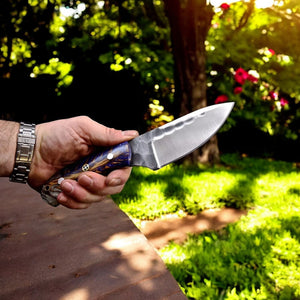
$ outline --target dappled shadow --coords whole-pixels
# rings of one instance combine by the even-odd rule
[[[174,206],[177,210],[182,210],[192,214],[196,214],[206,208],[205,205],[206,201],[211,201],[208,207],[228,207],[242,209],[247,209],[255,206],[255,202],[258,197],[257,192],[257,183],[260,177],[269,173],[274,172],[281,174],[289,174],[292,165],[285,162],[277,162],[260,159],[242,158],[235,155],[225,155],[222,160],[222,164],[214,167],[207,167],[202,165],[191,167],[184,167],[173,165],[164,168],[158,171],[152,171],[142,168],[134,168],[130,178],[122,193],[113,197],[117,204],[125,203],[129,201],[137,206],[143,201],[144,193],[143,187],[149,187],[154,186],[158,188],[163,200],[174,203],[172,207],[174,212]],[[212,197],[208,193],[207,198],[216,197],[209,200],[203,199],[202,193],[202,186],[206,186],[205,176],[208,174],[214,174],[220,178],[220,182],[216,181],[211,190]],[[222,182],[222,172],[225,172],[231,179],[231,183]],[[223,189],[221,195],[214,196],[214,190]],[[299,189],[296,187],[288,192],[298,194]],[[189,183],[189,178],[196,178],[193,185]],[[197,186],[197,176],[199,176],[199,183]]]
[[[288,192],[289,194],[297,196],[300,196],[300,187],[293,187],[289,189]]]
[[[193,169],[187,171],[182,168],[174,166],[174,168],[168,168],[165,172],[155,171],[143,172],[145,168],[134,168],[131,177],[127,183],[125,188],[122,193],[120,202],[127,196],[133,199],[137,199],[141,197],[141,186],[144,184],[149,184],[161,182],[165,182],[165,186],[163,189],[163,194],[167,197],[176,197],[184,199],[189,193],[188,189],[184,188],[183,183],[183,179],[185,174],[199,174],[199,170]]]
[[[238,179],[233,186],[226,190],[226,195],[224,199],[220,199],[225,205],[227,207],[237,208],[244,209],[249,208],[254,205],[256,196],[254,191],[255,189],[256,183],[256,179],[254,178],[249,177],[246,179]]]
[[[300,216],[293,216],[289,218],[283,218],[279,219],[283,228],[287,231],[290,232],[292,237],[298,240],[299,244],[300,242]],[[300,253],[299,254],[300,256]]]
[[[180,218],[175,216],[164,219],[160,219],[152,221],[143,222],[141,230],[150,242],[158,249],[159,249],[165,246],[171,241],[178,243],[184,242],[187,238],[189,234],[198,234],[207,230],[218,230],[231,223],[239,220],[241,216],[246,214],[246,211],[224,208],[226,209],[208,210],[204,211],[195,216],[187,216]]]

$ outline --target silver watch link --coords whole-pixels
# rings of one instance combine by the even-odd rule
[[[35,129],[35,124],[28,124],[21,121],[17,142],[17,146],[15,159],[15,163],[13,171],[10,177],[10,181],[14,182],[23,183],[27,182],[33,155],[36,140]]]

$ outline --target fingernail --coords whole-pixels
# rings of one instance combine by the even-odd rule
[[[117,178],[114,178],[110,180],[108,184],[109,186],[113,187],[121,185],[121,179]]]
[[[137,131],[133,130],[127,130],[122,132],[124,136],[131,137],[135,137],[139,135]]]
[[[78,181],[80,185],[87,187],[91,186],[93,182],[91,178],[90,177],[86,175],[83,175],[79,177]]]
[[[73,185],[71,183],[63,181],[61,185],[62,190],[66,193],[71,193],[73,190]]]

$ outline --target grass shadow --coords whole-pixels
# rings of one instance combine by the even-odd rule
[[[243,209],[253,207],[259,198],[259,189],[257,182],[261,176],[274,173],[279,174],[288,174],[292,168],[292,164],[283,162],[271,161],[263,159],[242,158],[237,155],[224,155],[222,158],[222,164],[217,166],[209,167],[201,165],[190,167],[186,167],[175,165],[168,166],[154,172],[145,168],[134,168],[130,178],[121,194],[112,196],[114,200],[124,211],[137,218],[150,219],[157,217],[163,214],[172,213],[179,211],[184,211],[190,214],[195,214],[207,208],[229,207]],[[290,193],[300,193],[296,186]]]
[[[300,187],[293,187],[289,189],[288,192],[289,194],[294,195],[300,197]]]

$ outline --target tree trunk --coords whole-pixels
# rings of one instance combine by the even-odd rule
[[[214,13],[211,5],[207,5],[205,0],[165,0],[165,10],[170,24],[172,44],[175,64],[175,76],[176,98],[180,104],[180,115],[184,115],[207,105],[206,90],[206,58],[205,43]],[[214,137],[201,149],[195,152],[186,159],[194,163],[200,162],[207,163],[216,163],[219,159],[219,153],[216,136]]]

